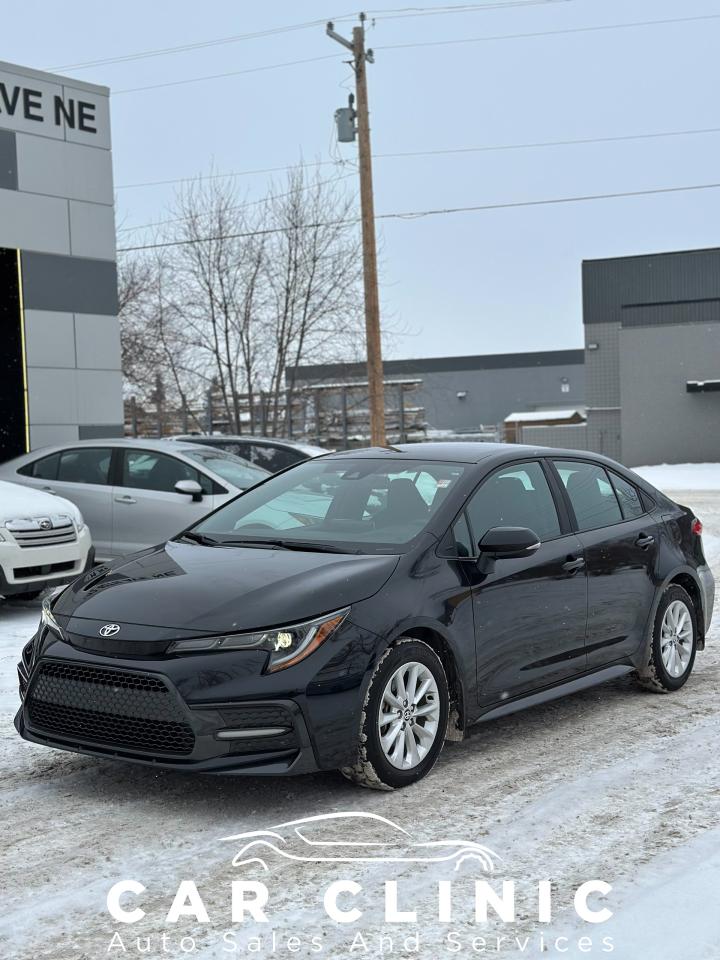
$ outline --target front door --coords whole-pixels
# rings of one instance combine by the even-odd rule
[[[125,555],[166,541],[205,515],[213,508],[212,481],[207,476],[176,457],[149,449],[123,449],[119,485],[113,487],[113,549],[117,555]],[[205,491],[201,501],[194,502],[190,496],[175,491],[175,484],[181,480],[193,480],[199,482]]]
[[[530,558],[495,560],[491,570],[484,574],[474,565],[467,564],[473,583],[473,603],[477,654],[479,699],[483,707],[574,677],[586,668],[585,643],[587,611],[587,583],[582,545],[577,536],[570,532],[565,516],[560,516],[544,470],[539,460],[504,466],[485,480],[470,498],[466,511],[473,544],[477,543],[490,528],[498,526],[520,526],[532,529],[542,544]]]
[[[646,511],[639,491],[620,475],[592,462],[559,460],[553,462],[565,486],[576,520],[578,535],[584,546],[588,577],[588,627],[587,650],[589,667],[602,666],[634,654],[645,640],[647,623],[656,591],[655,570],[658,547],[657,523]]]
[[[66,498],[79,508],[89,529],[98,560],[112,558],[112,488],[109,484],[112,448],[83,446],[61,450],[35,463],[33,473],[25,482],[42,490]]]

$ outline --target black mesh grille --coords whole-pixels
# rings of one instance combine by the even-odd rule
[[[31,724],[50,733],[82,742],[104,744],[121,749],[180,755],[190,754],[194,748],[194,736],[181,707],[162,680],[148,675],[92,667],[80,664],[50,662],[41,665],[38,676],[33,685],[28,707]]]
[[[272,705],[249,705],[232,708],[225,708],[220,711],[223,721],[226,726],[238,729],[265,727],[282,727],[293,728],[293,722],[292,717],[284,707]]]

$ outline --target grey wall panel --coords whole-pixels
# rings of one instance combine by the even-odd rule
[[[28,367],[57,367],[75,368],[76,364],[74,322],[72,314],[46,311],[25,310],[25,334]]]
[[[68,209],[67,201],[59,198],[27,194],[14,190],[0,190],[0,246],[59,254],[69,254],[70,248]]]
[[[75,314],[75,341],[76,347],[77,367],[81,369],[121,370],[121,351],[119,322],[115,317],[96,315]]]
[[[16,145],[16,136],[14,132],[0,129],[0,189],[17,190],[18,186],[17,156]]]
[[[586,382],[586,400],[588,407],[620,406],[619,338],[621,326],[617,323],[585,325],[586,344],[593,344],[595,348],[587,349],[585,366]]]
[[[30,429],[30,441],[32,450],[51,445],[76,441],[80,439],[77,425],[59,424],[41,424],[37,425],[31,424]]]
[[[534,426],[522,426],[520,443],[548,447],[555,447],[580,450],[587,450],[587,424],[570,424],[566,425]]]
[[[122,398],[122,375],[120,371],[78,370],[76,374],[77,380],[77,403],[78,423],[82,425],[102,423],[113,424],[122,423],[124,418]]]
[[[53,369],[28,367],[29,412],[31,424],[78,424],[77,379],[77,371],[70,369]]]
[[[56,256],[24,251],[22,257],[25,306],[30,309],[109,315],[116,316],[118,311],[116,264],[112,261],[88,259],[66,256]]]
[[[49,141],[45,138],[17,133],[18,187],[23,191],[110,205],[114,202],[111,153],[106,150],[89,150],[80,145],[61,141]]]
[[[716,324],[694,324],[669,327],[623,329],[621,336],[622,428],[624,462],[631,466],[647,464],[720,461],[720,393],[687,394],[686,387],[687,380],[717,379],[720,374],[720,326]]]
[[[79,427],[79,440],[88,440],[123,437],[124,435],[124,423],[118,423],[116,424],[81,424]]]
[[[583,286],[583,314],[585,323],[621,322],[623,307],[644,304],[666,304],[682,301],[720,297],[720,248],[612,259],[587,261],[582,264]]]
[[[587,449],[610,457],[624,463],[621,433],[621,410],[600,410],[589,408],[587,415]]]
[[[111,260],[115,259],[116,253],[114,215],[113,207],[109,206],[72,200],[69,202],[70,216],[70,230],[71,252],[73,256],[90,257]]]
[[[645,326],[674,325],[686,323],[720,323],[720,298],[661,304],[630,306],[624,307],[622,311],[622,328]]]
[[[71,142],[108,150],[110,146],[110,130],[109,101],[107,96],[88,93],[86,89],[80,89],[72,85],[64,84],[63,90],[66,101],[74,100],[77,104],[81,102],[92,104],[94,117],[89,116],[86,126],[95,128],[95,132],[87,130],[83,131],[77,123],[74,129],[66,127],[66,139]]]

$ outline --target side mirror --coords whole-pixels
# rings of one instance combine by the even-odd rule
[[[536,533],[529,528],[521,527],[492,527],[479,542],[478,546],[481,558],[494,559],[517,558],[527,557],[533,554],[540,546],[540,542]]]
[[[202,500],[203,496],[202,488],[198,482],[193,480],[180,480],[175,485],[174,490],[180,494],[190,496],[193,502],[198,502]]]

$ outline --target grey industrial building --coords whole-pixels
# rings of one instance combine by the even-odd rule
[[[584,261],[582,267],[585,350],[387,361],[384,365],[386,379],[416,378],[420,381],[411,401],[422,406],[429,427],[468,433],[501,422],[512,413],[586,409],[587,421],[566,425],[533,425],[537,412],[512,431],[513,439],[549,446],[562,446],[604,453],[631,466],[639,464],[720,461],[720,248]],[[308,386],[326,381],[357,383],[366,377],[364,364],[333,364],[292,368],[289,373],[297,384]]]
[[[421,408],[430,429],[472,433],[482,426],[496,428],[512,410],[534,410],[551,407],[576,407],[584,402],[585,386],[583,351],[578,349],[521,353],[396,360],[384,361],[384,376],[387,381],[418,381],[407,402]],[[364,363],[334,363],[290,367],[285,378],[300,388],[332,383],[358,383],[366,380],[367,372]],[[392,393],[390,384],[385,393]]]
[[[115,243],[114,206],[108,88],[0,62],[0,331],[3,337],[0,358],[0,461],[29,449],[55,442],[121,434],[123,418]]]
[[[583,306],[587,424],[570,427],[525,427],[522,434],[525,442],[566,445],[604,453],[633,467],[642,464],[720,461],[720,248],[587,261],[583,262]]]

